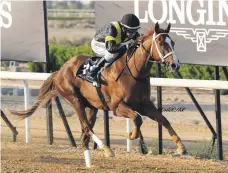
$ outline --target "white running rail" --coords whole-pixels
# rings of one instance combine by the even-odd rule
[[[178,79],[158,78],[150,78],[150,83],[152,86],[179,87],[199,88],[202,89],[228,89],[228,81],[205,80],[182,79]],[[25,103],[25,108],[28,108],[29,104],[29,88],[27,82],[27,80],[38,80],[43,81],[47,79],[51,74],[47,73],[40,73],[20,72],[12,72],[2,71],[1,70],[0,75],[1,80],[23,80],[24,82],[24,91],[25,95],[24,99]],[[30,131],[29,126],[30,124],[29,119],[26,119],[26,143],[29,143],[30,139]],[[129,133],[131,129],[131,124],[128,118],[127,121],[127,132]],[[127,140],[127,151],[130,152],[131,150],[131,141]]]

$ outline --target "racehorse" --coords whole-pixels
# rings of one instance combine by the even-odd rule
[[[53,98],[54,98],[60,95],[72,106],[79,118],[81,124],[82,134],[82,146],[84,150],[89,149],[90,136],[104,151],[106,156],[114,156],[114,154],[110,148],[104,145],[102,141],[95,135],[93,128],[95,124],[97,111],[100,109],[112,111],[115,116],[118,116],[132,119],[134,123],[134,130],[129,134],[129,138],[132,140],[139,138],[144,149],[144,153],[147,153],[147,149],[143,140],[143,136],[140,129],[142,122],[141,116],[146,116],[153,120],[154,120],[163,125],[168,131],[173,141],[177,147],[177,153],[183,154],[187,151],[180,138],[176,133],[167,119],[157,109],[150,99],[150,81],[149,77],[152,64],[149,61],[158,61],[167,64],[173,72],[177,72],[180,66],[174,51],[174,41],[170,38],[169,33],[171,27],[170,23],[166,29],[161,29],[157,22],[154,26],[149,26],[148,31],[137,39],[135,50],[130,57],[126,52],[116,60],[111,66],[104,68],[101,74],[101,80],[100,93],[97,92],[97,87],[95,87],[88,82],[76,76],[76,73],[83,63],[90,57],[86,55],[81,55],[74,57],[69,60],[61,67],[59,71],[54,72],[43,84],[39,92],[36,103],[29,109],[25,111],[10,111],[14,114],[25,118],[31,116],[37,108],[44,105]],[[103,99],[101,99],[100,94],[102,94]]]

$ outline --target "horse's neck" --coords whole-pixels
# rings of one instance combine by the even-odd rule
[[[146,62],[149,55],[150,50],[151,46],[151,38],[149,38],[144,42],[143,46],[144,48],[139,47],[134,54],[129,62],[129,67],[134,77],[139,78],[144,78],[148,76],[149,75],[152,64]]]

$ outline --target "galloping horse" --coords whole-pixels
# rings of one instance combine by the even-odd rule
[[[90,83],[80,78],[75,75],[80,66],[90,57],[85,55],[81,55],[72,58],[64,64],[60,70],[53,73],[44,83],[41,88],[36,102],[32,107],[32,108],[25,111],[10,111],[14,114],[25,118],[31,116],[37,108],[46,104],[51,99],[61,95],[73,108],[77,114],[81,124],[82,134],[82,146],[85,150],[89,148],[90,136],[96,143],[97,141],[99,147],[104,149],[106,156],[113,156],[113,152],[109,147],[104,145],[102,141],[95,135],[93,128],[96,120],[96,116],[98,109],[113,111],[113,115],[132,119],[134,123],[134,130],[129,134],[129,138],[132,140],[139,138],[144,145],[143,138],[140,128],[142,124],[142,120],[141,116],[146,116],[153,120],[154,120],[163,125],[168,131],[173,141],[177,146],[177,153],[184,154],[186,150],[180,138],[176,133],[168,121],[157,109],[150,99],[150,81],[149,77],[152,64],[148,62],[152,60],[166,63],[174,73],[179,69],[179,61],[174,52],[174,42],[168,34],[171,26],[170,23],[166,29],[161,29],[157,22],[154,27],[150,26],[145,34],[139,37],[137,41],[138,45],[135,51],[131,57],[128,57],[126,53],[117,60],[111,66],[104,69],[101,74],[101,85],[100,89],[103,96],[103,101],[100,97],[97,91],[97,88]]]

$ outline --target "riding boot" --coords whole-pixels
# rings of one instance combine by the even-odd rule
[[[96,65],[92,70],[92,71],[89,72],[87,76],[88,79],[93,82],[97,82],[98,72],[100,71],[101,67],[103,67],[106,62],[105,58],[104,57],[100,59]]]

